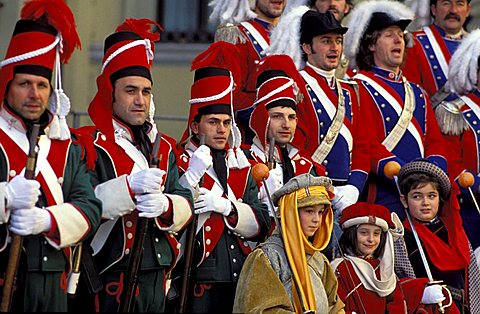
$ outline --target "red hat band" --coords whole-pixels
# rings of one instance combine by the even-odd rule
[[[294,83],[293,80],[287,77],[275,77],[266,81],[257,89],[257,93],[256,100],[254,104],[256,106],[261,105],[266,106],[272,102],[282,99],[287,99],[292,100],[295,104],[296,98],[292,87]]]
[[[381,227],[383,231],[387,231],[390,228],[395,228],[395,225],[391,217],[390,211],[385,207],[377,204],[372,204],[363,202],[359,202],[346,207],[343,211],[339,222],[343,229],[349,228],[349,227],[361,224],[372,224]]]

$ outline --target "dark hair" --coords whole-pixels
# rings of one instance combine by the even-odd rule
[[[354,1],[352,0],[346,0],[346,4],[350,6],[350,10],[353,9],[354,5]],[[309,5],[310,8],[313,8],[315,5],[317,0],[310,0]]]
[[[304,62],[307,62],[308,60],[308,56],[306,52],[305,52],[303,48],[303,44],[299,46],[301,47],[300,48],[302,52],[302,58]],[[313,45],[312,47],[313,42],[311,40],[309,43],[305,43],[305,44],[310,45],[312,51],[313,53]]]
[[[439,0],[430,0],[430,7],[432,5],[436,5],[438,1]],[[470,3],[471,1],[472,0],[467,0],[467,3]],[[313,1],[314,3],[316,2],[314,1]]]
[[[401,193],[406,197],[411,190],[417,188],[422,187],[428,184],[432,184],[437,191],[441,192],[440,183],[436,177],[423,173],[415,172],[410,174],[406,175],[399,181],[399,185]],[[444,204],[446,200],[443,198],[442,193],[439,193],[440,200],[440,204],[439,208],[442,208],[443,202]]]
[[[339,245],[341,250],[343,254],[354,256],[361,256],[362,254],[357,247],[357,230],[359,225],[354,225],[344,230],[339,240]],[[385,249],[385,245],[387,240],[387,234],[382,230],[380,237],[380,241],[378,247],[373,253],[373,258],[379,258],[383,253]]]
[[[357,66],[360,70],[367,70],[371,69],[374,65],[374,56],[373,51],[369,50],[371,45],[375,45],[377,41],[381,34],[382,31],[376,30],[369,34],[365,34],[360,41],[359,45],[359,49],[355,59]]]
[[[382,33],[383,29],[381,30],[376,30],[371,33],[364,34],[364,35],[360,41],[359,46],[358,53],[356,54],[355,59],[357,66],[360,70],[369,70],[375,66],[374,59],[374,52],[370,50],[370,46],[376,44]],[[402,67],[406,60],[406,56],[408,47],[413,39],[410,35],[409,37],[407,32],[404,36],[405,47],[404,52],[403,61],[400,67]]]

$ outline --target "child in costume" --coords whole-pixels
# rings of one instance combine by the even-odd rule
[[[260,244],[246,259],[238,283],[233,312],[240,312],[286,311],[300,313],[311,311],[318,313],[344,313],[342,301],[337,297],[337,281],[328,260],[320,251],[326,247],[329,241],[333,226],[333,213],[330,201],[332,196],[329,190],[331,186],[331,180],[325,177],[315,177],[309,174],[302,174],[291,179],[281,188],[274,193],[272,197],[273,203],[279,207],[281,232],[276,231],[265,242]]]
[[[394,254],[392,229],[397,229],[392,219],[390,211],[385,207],[381,205],[359,202],[344,209],[339,222],[344,232],[339,241],[340,251],[342,256],[332,261],[332,266],[339,282],[338,294],[344,303],[346,312],[367,313],[404,313],[406,309],[405,301],[394,270]]]
[[[339,281],[339,295],[345,303],[347,312],[366,313],[388,312],[393,313],[404,313],[406,309],[408,313],[436,313],[437,303],[446,299],[439,284],[427,284],[428,279],[424,278],[406,277],[398,279],[398,265],[397,260],[401,259],[400,252],[394,249],[394,242],[402,242],[403,228],[397,215],[389,211],[385,206],[360,202],[347,207],[342,214],[340,223],[344,231],[339,241],[341,257],[331,262]]]
[[[458,192],[457,186],[451,182],[446,173],[438,166],[428,160],[417,160],[404,165],[401,169],[398,177],[402,203],[409,212],[423,248],[427,262],[434,280],[442,280],[450,292],[454,302],[450,309],[451,313],[457,311],[469,313],[480,313],[479,295],[480,283],[480,276],[470,244],[464,231],[459,213],[460,208],[456,196]],[[405,240],[410,260],[417,277],[427,277],[426,270],[421,257],[409,222],[405,219]]]

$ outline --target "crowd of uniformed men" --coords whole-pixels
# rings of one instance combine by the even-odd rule
[[[463,27],[471,9],[469,0],[446,0],[414,1],[416,9],[430,10],[432,23],[414,31],[408,27],[418,13],[399,1],[309,0],[210,0],[212,23],[218,24],[214,43],[192,61],[193,77],[187,126],[179,142],[163,133],[155,123],[154,85],[150,71],[161,26],[152,20],[128,18],[106,38],[96,94],[87,109],[93,125],[72,129],[65,122],[71,105],[62,88],[61,70],[80,43],[73,14],[63,0],[30,0],[25,2],[0,68],[0,200],[0,275],[3,311],[177,312],[239,312],[420,313],[480,313],[480,211],[476,199],[480,191],[480,29],[467,33]],[[12,265],[17,251],[19,265]],[[341,22],[348,15],[348,26]]]

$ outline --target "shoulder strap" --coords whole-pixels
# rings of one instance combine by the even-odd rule
[[[345,106],[343,92],[339,81],[335,79],[338,98],[337,109],[336,113],[328,130],[325,137],[312,155],[312,159],[319,164],[321,165],[330,152],[334,145],[344,121],[345,113]],[[301,74],[310,86],[315,93],[322,98],[327,99],[329,98],[324,92],[318,85],[315,80],[310,77],[305,71],[300,71]]]

